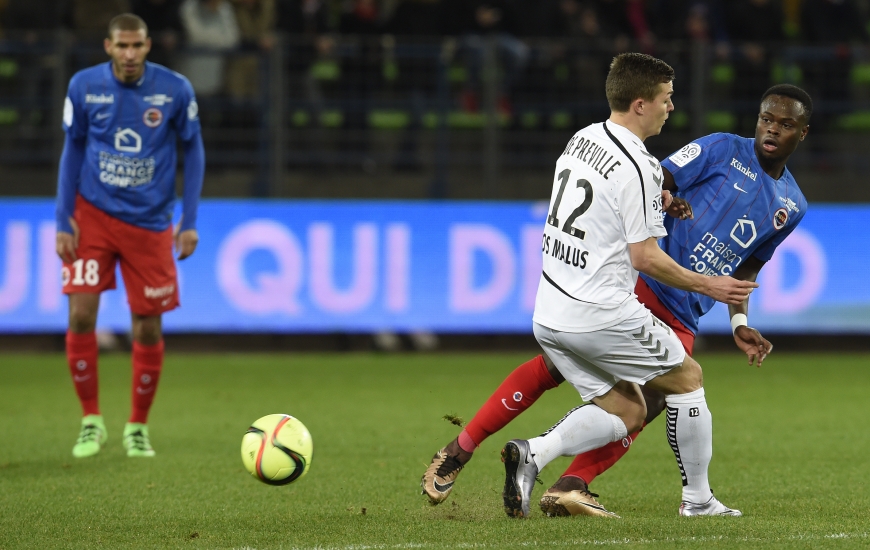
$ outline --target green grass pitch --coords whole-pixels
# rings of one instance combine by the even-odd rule
[[[103,354],[100,366],[101,405],[109,431],[108,445],[96,458],[74,459],[71,454],[81,414],[62,354],[0,354],[0,548],[362,549],[639,547],[644,548],[865,548],[870,546],[870,438],[867,434],[870,356],[859,354],[789,354],[777,349],[760,370],[746,365],[740,354],[700,355],[716,435],[710,481],[721,501],[744,510],[744,518],[677,518],[680,490],[679,475],[661,417],[642,433],[625,459],[591,485],[605,505],[624,519],[546,518],[537,510],[537,499],[569,462],[563,457],[542,472],[544,485],[535,488],[532,519],[515,521],[503,513],[500,493],[504,477],[498,450],[509,438],[537,436],[580,400],[567,384],[546,394],[533,408],[486,442],[460,476],[451,499],[432,508],[419,493],[419,479],[434,452],[459,432],[441,417],[452,413],[468,420],[505,375],[532,354],[481,353],[467,354],[167,354],[160,390],[149,421],[155,459],[127,459],[119,438],[130,409],[130,368],[127,354]],[[259,482],[242,469],[240,439],[250,423],[262,415],[281,412],[298,416],[312,431],[315,447],[312,470],[294,486],[272,487]]]

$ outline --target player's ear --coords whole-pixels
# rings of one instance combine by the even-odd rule
[[[799,141],[803,141],[809,131],[810,127],[808,124],[806,126],[805,124],[801,131],[801,135]]]
[[[112,42],[109,38],[105,38],[104,41],[104,49],[107,54],[111,56],[111,52]]]
[[[643,115],[645,102],[643,98],[637,98],[632,102],[631,107],[632,112],[639,116]]]

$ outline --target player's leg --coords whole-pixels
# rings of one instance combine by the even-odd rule
[[[130,457],[149,457],[155,454],[150,442],[147,424],[148,415],[152,405],[162,370],[164,351],[164,345],[162,335],[162,317],[158,315],[145,316],[132,313],[133,346],[132,357],[133,373],[131,414],[124,431],[124,445]]]
[[[547,390],[557,387],[565,379],[546,355],[539,355],[534,358],[518,366],[499,386],[478,411],[458,437],[436,453],[421,480],[423,491],[433,505],[441,503],[448,497],[461,470],[472,457],[474,450],[488,437],[501,429],[527,409]]]
[[[501,453],[506,470],[506,479],[503,497],[506,514],[515,517],[528,517],[532,489],[537,475],[548,463],[560,456],[576,455],[621,439],[626,436],[628,427],[635,427],[640,424],[645,413],[645,405],[637,384],[619,381],[605,395],[594,398],[591,402],[573,409],[555,425],[540,436],[527,441],[516,439],[507,443]],[[617,517],[598,503],[591,495],[573,504],[586,508],[586,515]]]
[[[680,366],[685,358],[685,351],[673,331],[645,310],[640,310],[632,317],[614,327],[598,331],[592,336],[553,331],[553,338],[558,341],[566,342],[568,348],[574,355],[559,356],[557,351],[548,352],[569,381],[575,386],[587,402],[607,391],[609,379],[642,384],[653,378]],[[585,482],[576,477],[561,479],[556,485],[547,490],[541,500],[541,509],[549,516],[572,515],[599,515],[598,504]],[[649,413],[645,410],[634,425],[626,423],[628,430],[632,432],[639,428]],[[588,451],[587,455],[605,452],[616,447],[612,442],[595,450]],[[616,413],[620,412],[608,407],[608,412]],[[622,448],[622,440],[614,441]],[[572,358],[577,365],[572,366]]]
[[[628,452],[642,430],[642,428],[621,441],[612,443],[603,447],[577,456],[572,462],[562,476],[550,489],[555,493],[577,490],[588,492],[588,486],[599,475],[610,468]],[[692,356],[695,334],[682,324],[668,309],[642,278],[639,278],[635,290],[640,302],[646,306],[654,316],[665,323],[679,339],[686,352]],[[644,385],[642,389],[647,406],[647,416],[644,423],[644,427],[661,414],[665,405],[665,395]]]
[[[540,469],[556,457],[579,454],[620,440],[640,426],[646,413],[645,404],[637,383],[659,371],[640,366],[627,373],[631,378],[624,376],[615,368],[613,373],[608,370],[615,357],[630,360],[643,359],[639,351],[640,343],[619,326],[588,333],[570,333],[557,331],[535,324],[534,331],[539,343],[564,376],[579,392],[587,404],[572,411],[547,433],[528,441],[514,440],[506,445],[503,453],[506,469],[504,500],[505,508],[509,515],[524,516],[528,514],[529,500],[534,478]],[[586,515],[615,517],[600,505],[590,493],[574,493],[557,502],[549,503],[556,507],[576,508]],[[632,329],[646,321],[647,312],[642,318],[632,322]],[[680,361],[681,357],[671,358],[671,368]]]
[[[79,458],[91,456],[99,452],[107,439],[107,432],[100,412],[98,398],[98,348],[95,331],[101,292],[115,288],[115,274],[116,256],[111,244],[110,234],[103,223],[105,215],[78,196],[74,216],[80,228],[79,246],[76,250],[77,258],[74,262],[62,264],[63,292],[68,295],[69,307],[69,323],[66,338],[66,352],[68,365],[83,412],[79,436],[73,448],[73,455]]]
[[[596,477],[606,471],[622,458],[629,450],[631,445],[647,425],[660,415],[665,405],[665,395],[644,385],[641,389],[647,409],[647,413],[641,428],[622,439],[599,448],[577,455],[562,475],[550,489],[547,493],[561,493],[576,490],[589,493],[588,487]]]
[[[79,436],[73,448],[73,455],[78,458],[82,458],[94,455],[99,452],[108,437],[100,411],[98,400],[98,348],[95,332],[95,327],[100,295],[93,293],[69,294],[69,327],[66,337],[66,350],[67,360],[74,386],[82,408],[83,414]]]
[[[648,385],[666,395],[667,429],[668,440],[675,455],[682,479],[682,500],[679,512],[681,516],[717,515],[740,516],[742,512],[729,508],[717,500],[710,489],[708,477],[708,468],[712,455],[712,416],[707,406],[703,385],[702,368],[688,355],[681,366],[649,381]]]
[[[123,443],[129,457],[152,457],[155,453],[150,443],[147,419],[156,394],[163,365],[164,347],[162,332],[162,314],[179,306],[177,275],[172,252],[172,236],[171,227],[161,232],[153,232],[119,222],[118,233],[121,244],[121,272],[124,280],[131,311],[133,338],[132,365],[133,369],[131,417],[125,427]]]

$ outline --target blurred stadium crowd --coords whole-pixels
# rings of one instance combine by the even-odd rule
[[[663,58],[676,68],[676,111],[652,149],[661,156],[693,136],[712,131],[752,132],[759,94],[773,82],[793,82],[806,88],[816,100],[812,139],[794,166],[809,172],[862,172],[869,168],[860,135],[870,128],[869,0],[7,0],[0,1],[0,166],[15,169],[24,183],[7,191],[13,194],[52,194],[51,170],[60,149],[59,110],[69,77],[76,70],[105,60],[101,42],[109,19],[129,10],[146,20],[155,45],[149,58],[189,77],[199,98],[211,173],[236,174],[223,184],[206,185],[205,194],[275,196],[330,195],[295,184],[294,173],[339,171],[347,187],[332,187],[332,195],[524,198],[540,194],[527,192],[527,178],[551,170],[552,158],[575,129],[607,116],[602,87],[610,59],[619,51],[643,51]],[[353,178],[378,175],[377,186]]]

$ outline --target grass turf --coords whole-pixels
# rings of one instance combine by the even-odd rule
[[[432,508],[419,493],[419,479],[433,453],[459,431],[441,418],[450,412],[468,420],[505,375],[528,354],[407,354],[168,355],[159,393],[149,422],[155,459],[127,459],[119,437],[130,408],[129,357],[123,354],[104,354],[100,366],[101,404],[109,432],[108,446],[95,458],[74,459],[70,452],[79,426],[79,411],[63,355],[0,355],[0,548],[397,548],[470,548],[603,546],[657,548],[862,548],[870,546],[869,439],[866,434],[870,356],[855,354],[789,354],[777,352],[758,370],[734,354],[700,356],[716,432],[711,482],[720,500],[743,510],[745,518],[678,518],[679,476],[661,418],[646,429],[623,460],[592,484],[601,501],[624,519],[544,518],[534,502],[530,520],[507,519],[500,505],[504,471],[498,457],[503,442],[515,437],[530,438],[547,428],[579,401],[576,392],[567,385],[546,393],[535,406],[481,446],[447,502]],[[314,435],[315,451],[311,472],[294,485],[274,488],[256,481],[242,468],[239,446],[244,429],[256,418],[276,411],[292,414],[304,421]],[[541,473],[546,487],[555,480],[569,461],[562,457]],[[535,500],[546,488],[537,486]]]

